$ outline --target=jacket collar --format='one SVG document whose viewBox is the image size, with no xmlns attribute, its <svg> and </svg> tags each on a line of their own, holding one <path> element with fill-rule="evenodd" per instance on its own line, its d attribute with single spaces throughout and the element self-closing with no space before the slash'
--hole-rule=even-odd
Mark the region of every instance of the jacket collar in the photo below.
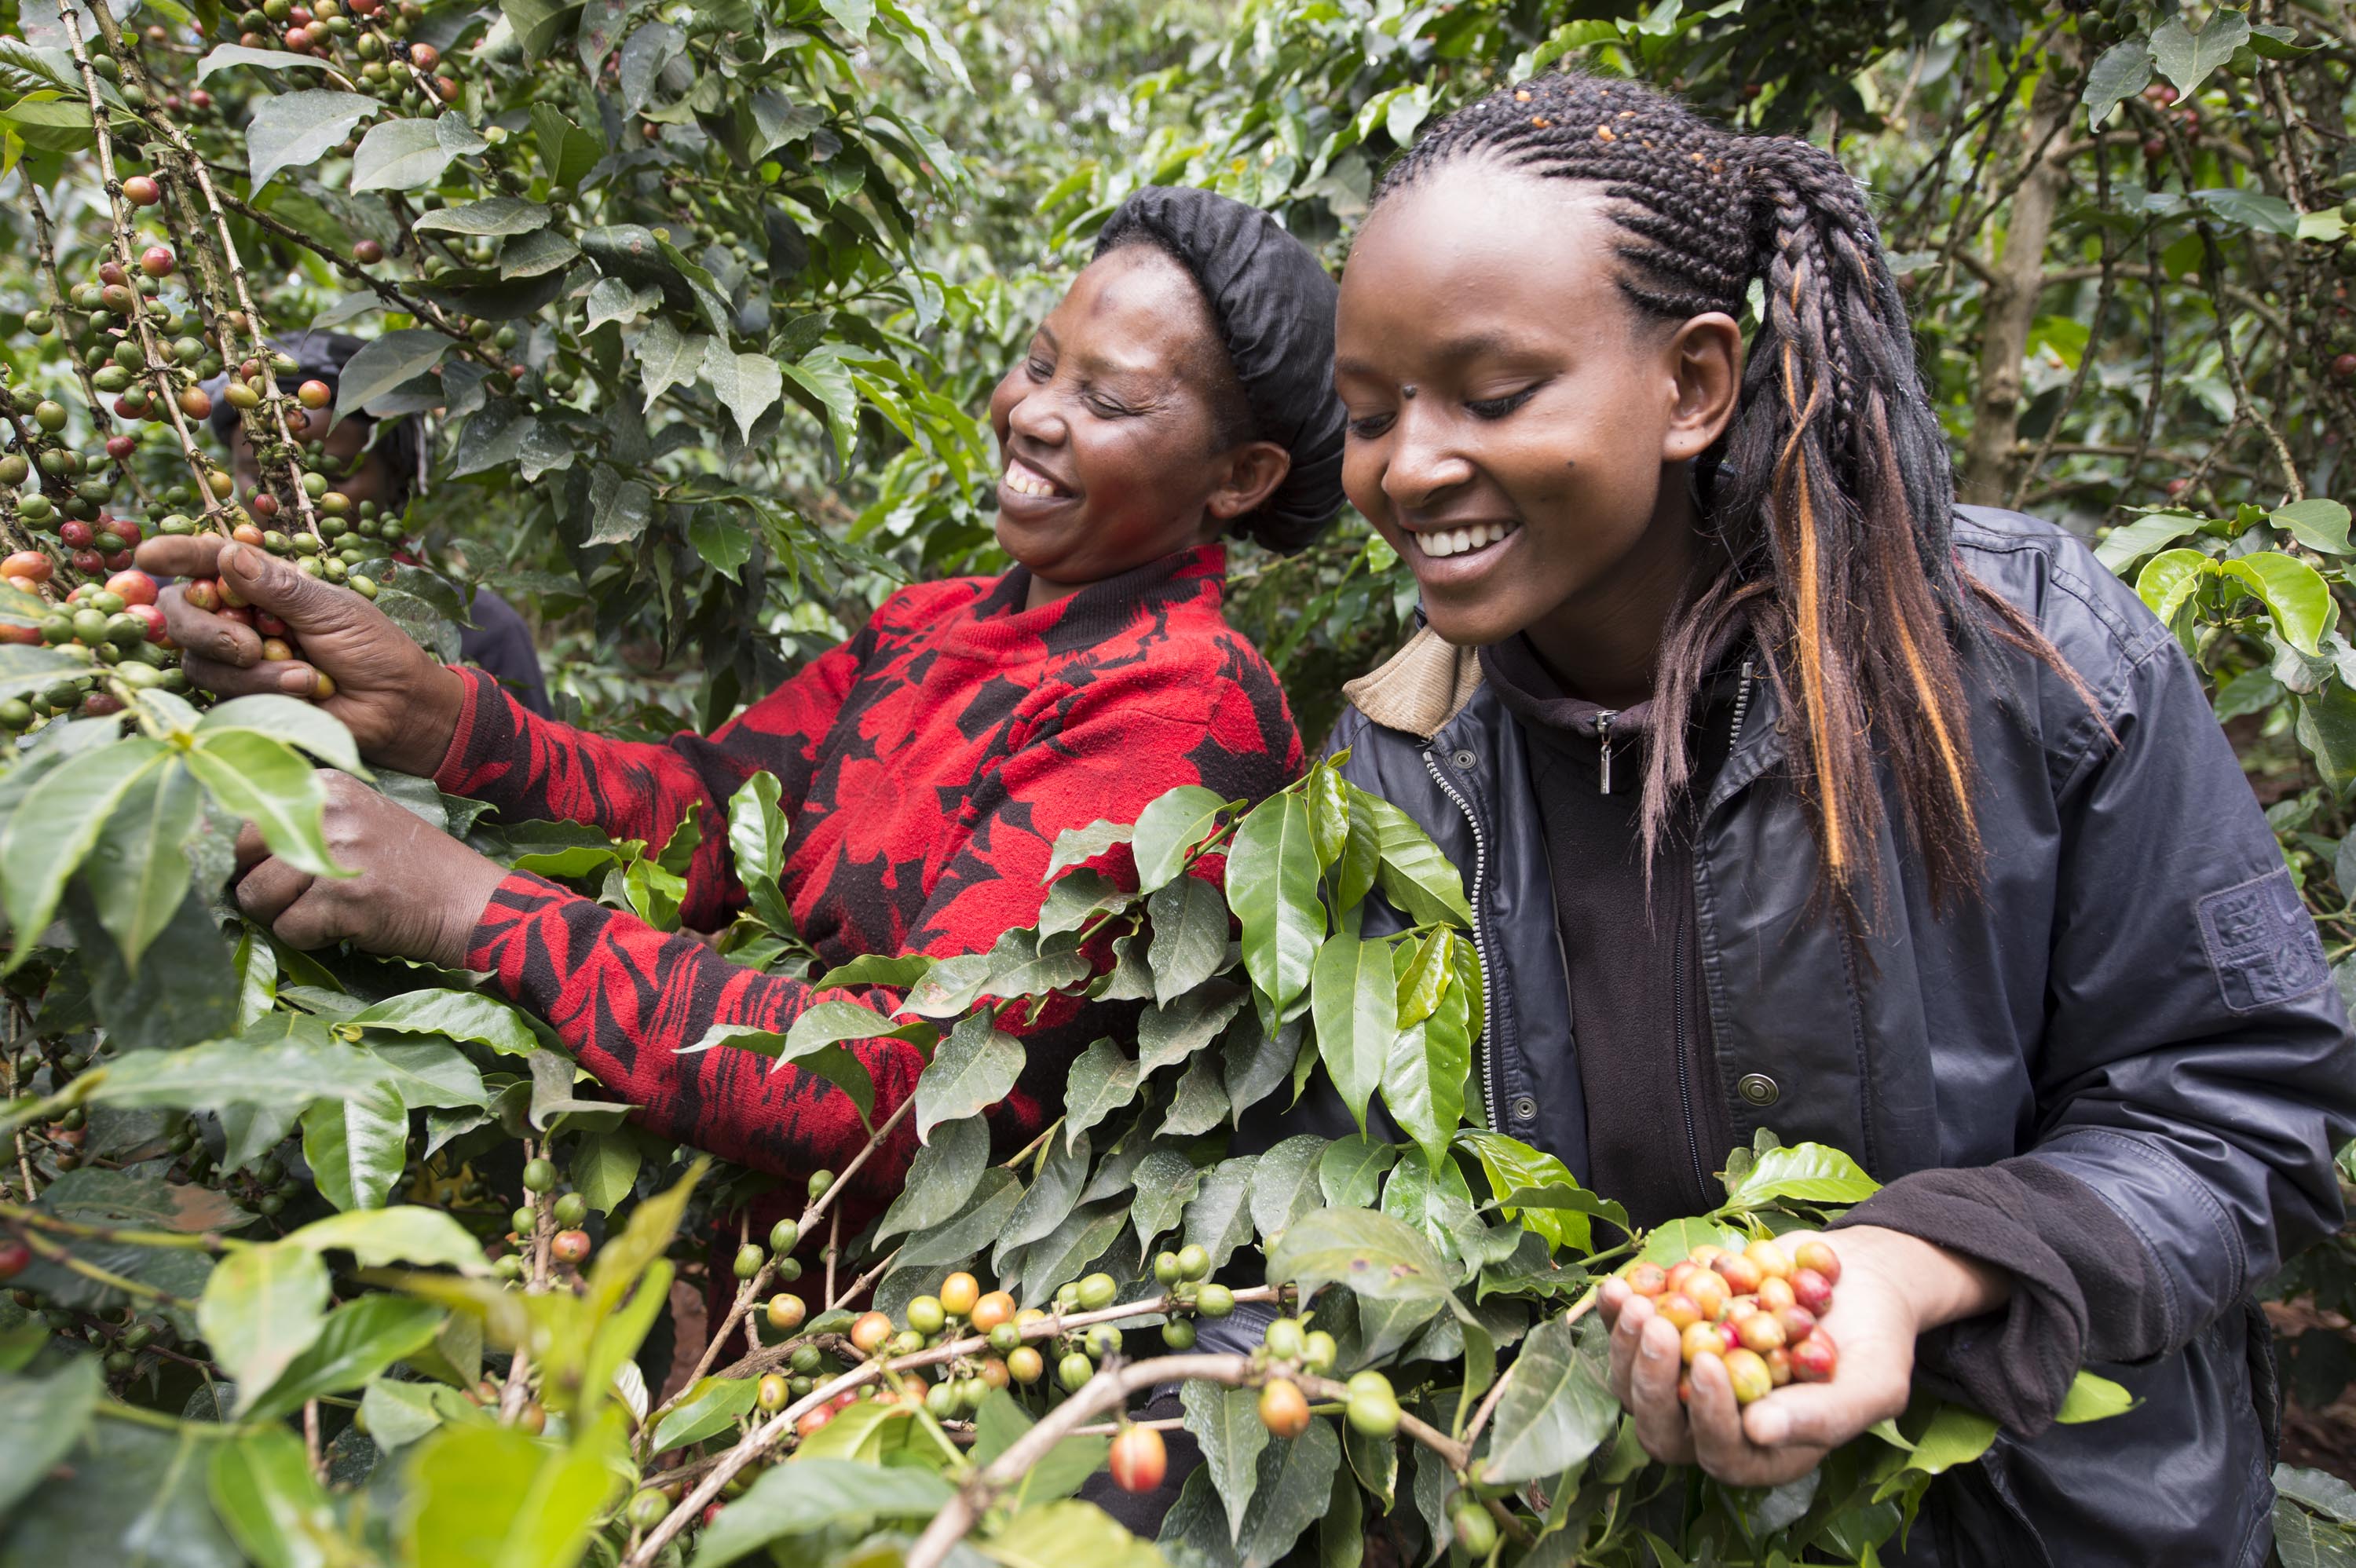
<svg viewBox="0 0 2356 1568">
<path fill-rule="evenodd" d="M 1430 743 L 1465 710 L 1485 684 L 1476 649 L 1449 645 L 1426 624 L 1397 652 L 1373 671 L 1344 685 L 1348 702 L 1374 723 Z M 1762 673 L 1751 680 L 1750 699 L 1733 752 L 1712 783 L 1704 809 L 1705 816 L 1782 759 L 1781 719 L 1772 682 Z"/>
<path fill-rule="evenodd" d="M 1348 701 L 1373 722 L 1430 741 L 1468 705 L 1483 681 L 1475 649 L 1451 645 L 1425 624 L 1388 660 L 1367 674 L 1345 684 L 1344 691 Z"/>
</svg>

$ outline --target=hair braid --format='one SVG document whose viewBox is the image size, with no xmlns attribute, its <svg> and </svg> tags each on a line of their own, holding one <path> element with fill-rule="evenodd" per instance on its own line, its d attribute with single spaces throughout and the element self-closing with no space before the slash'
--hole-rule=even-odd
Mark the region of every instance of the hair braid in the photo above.
<svg viewBox="0 0 2356 1568">
<path fill-rule="evenodd" d="M 1944 437 L 1919 376 L 1908 319 L 1864 192 L 1831 155 L 1797 139 L 1741 136 L 1713 125 L 1669 96 L 1634 83 L 1564 71 L 1496 91 L 1441 120 L 1385 175 L 1375 202 L 1457 160 L 1479 157 L 1534 175 L 1597 186 L 1618 229 L 1619 289 L 1641 310 L 1673 321 L 1716 310 L 1739 316 L 1752 282 L 1763 292 L 1738 410 L 1717 454 L 1721 465 L 1706 524 L 1723 544 L 1730 569 L 1693 587 L 1664 639 L 1655 694 L 1664 738 L 1686 735 L 1708 653 L 1730 621 L 1747 620 L 1798 734 L 1790 771 L 1814 820 L 1827 883 L 1853 917 L 1878 898 L 1884 763 L 1937 901 L 1976 888 L 1985 860 L 1971 800 L 1976 779 L 1961 664 L 1980 637 L 1991 635 L 2069 673 L 2033 626 L 1970 581 L 1953 551 L 1953 475 Z M 1648 849 L 1656 843 L 1691 775 L 1687 746 L 1664 742 L 1649 755 L 1642 821 Z"/>
</svg>

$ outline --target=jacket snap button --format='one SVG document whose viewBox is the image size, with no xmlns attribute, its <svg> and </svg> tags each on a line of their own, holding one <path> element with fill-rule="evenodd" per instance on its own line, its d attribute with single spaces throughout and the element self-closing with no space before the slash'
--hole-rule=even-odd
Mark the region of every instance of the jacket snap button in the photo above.
<svg viewBox="0 0 2356 1568">
<path fill-rule="evenodd" d="M 1451 762 L 1459 770 L 1469 771 L 1473 768 L 1477 760 L 1474 753 L 1469 749 L 1459 749 L 1452 753 Z"/>
<path fill-rule="evenodd" d="M 1765 1075 L 1754 1072 L 1743 1075 L 1737 1083 L 1737 1091 L 1749 1104 L 1763 1107 L 1773 1104 L 1780 1098 L 1780 1088 L 1772 1079 Z"/>
<path fill-rule="evenodd" d="M 1537 1104 L 1533 1097 L 1525 1095 L 1517 1097 L 1511 1103 L 1510 1109 L 1515 1120 L 1521 1122 L 1534 1121 L 1537 1113 Z"/>
</svg>

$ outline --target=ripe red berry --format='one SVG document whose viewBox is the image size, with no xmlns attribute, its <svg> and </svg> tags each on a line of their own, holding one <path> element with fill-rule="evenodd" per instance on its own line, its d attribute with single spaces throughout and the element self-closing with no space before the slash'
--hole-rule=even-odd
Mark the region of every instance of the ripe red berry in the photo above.
<svg viewBox="0 0 2356 1568">
<path fill-rule="evenodd" d="M 0 1281 L 12 1278 L 22 1273 L 32 1263 L 32 1254 L 28 1246 L 21 1240 L 12 1237 L 0 1242 Z"/>
<path fill-rule="evenodd" d="M 86 549 L 91 545 L 95 536 L 94 530 L 89 523 L 79 520 L 68 520 L 60 525 L 59 532 L 61 541 L 70 549 L 80 550 Z"/>
<path fill-rule="evenodd" d="M 444 75 L 434 77 L 434 92 L 443 102 L 455 102 L 459 95 L 459 87 L 453 78 Z"/>
<path fill-rule="evenodd" d="M 209 111 L 212 108 L 214 101 L 212 96 L 207 90 L 196 89 L 188 96 L 188 103 L 194 109 L 199 112 Z"/>
<path fill-rule="evenodd" d="M 50 559 L 41 551 L 29 549 L 12 552 L 0 564 L 0 575 L 27 579 L 36 583 L 48 581 L 55 570 Z"/>
<path fill-rule="evenodd" d="M 124 613 L 142 622 L 146 629 L 145 640 L 152 644 L 160 644 L 166 640 L 166 631 L 165 619 L 159 608 L 152 603 L 136 603 L 126 605 Z"/>
<path fill-rule="evenodd" d="M 798 1435 L 806 1437 L 819 1430 L 830 1421 L 834 1413 L 830 1405 L 820 1404 L 804 1413 L 796 1422 L 795 1430 Z"/>
<path fill-rule="evenodd" d="M 168 247 L 158 245 L 150 247 L 144 251 L 140 260 L 141 270 L 147 277 L 161 279 L 168 276 L 177 269 L 177 258 Z"/>
<path fill-rule="evenodd" d="M 1789 1349 L 1794 1381 L 1807 1383 L 1829 1381 L 1836 1374 L 1837 1366 L 1837 1349 L 1830 1336 L 1819 1326 L 1805 1340 Z"/>
<path fill-rule="evenodd" d="M 381 261 L 385 253 L 382 245 L 373 239 L 362 239 L 355 243 L 353 252 L 355 261 L 363 265 L 372 265 Z"/>
<path fill-rule="evenodd" d="M 1802 1267 L 1795 1272 L 1791 1282 L 1795 1306 L 1820 1316 L 1829 1308 L 1833 1295 L 1833 1287 L 1823 1273 L 1812 1267 Z"/>
<path fill-rule="evenodd" d="M 102 569 L 111 572 L 118 572 L 131 568 L 134 560 L 134 552 L 126 548 L 101 557 Z"/>
<path fill-rule="evenodd" d="M 183 590 L 183 601 L 193 608 L 209 613 L 220 611 L 223 604 L 216 579 L 198 578 L 190 581 Z"/>
<path fill-rule="evenodd" d="M 296 394 L 298 401 L 306 409 L 318 410 L 326 408 L 333 398 L 332 389 L 323 381 L 312 379 L 301 383 Z"/>
<path fill-rule="evenodd" d="M 209 418 L 212 411 L 212 398 L 200 387 L 190 387 L 181 391 L 177 400 L 181 411 L 189 418 L 201 421 Z"/>
<path fill-rule="evenodd" d="M 558 1262 L 569 1264 L 578 1264 L 589 1256 L 592 1244 L 589 1236 L 582 1230 L 573 1229 L 559 1232 L 552 1239 L 550 1245 L 552 1256 Z"/>
<path fill-rule="evenodd" d="M 123 180 L 123 194 L 134 206 L 150 207 L 160 201 L 162 193 L 159 185 L 152 176 L 137 174 Z"/>
<path fill-rule="evenodd" d="M 157 603 L 158 590 L 156 582 L 148 573 L 134 569 L 116 574 L 106 581 L 106 590 L 123 598 L 128 605 L 152 606 Z"/>
<path fill-rule="evenodd" d="M 2331 371 L 2335 378 L 2343 381 L 2356 379 L 2356 352 L 2339 354 L 2331 362 Z"/>
<path fill-rule="evenodd" d="M 44 640 L 38 627 L 22 624 L 0 624 L 0 644 L 32 645 L 40 645 Z M 0 579 L 13 584 L 22 582 L 16 579 Z"/>
<path fill-rule="evenodd" d="M 254 628 L 264 637 L 284 637 L 289 628 L 282 619 L 266 612 L 256 609 L 254 613 Z"/>
<path fill-rule="evenodd" d="M 1108 1465 L 1116 1486 L 1126 1492 L 1138 1493 L 1152 1491 L 1162 1484 L 1167 1464 L 1166 1447 L 1159 1431 L 1150 1427 L 1131 1424 L 1124 1426 L 1112 1442 Z"/>
<path fill-rule="evenodd" d="M 108 438 L 104 448 L 110 457 L 119 461 L 128 459 L 136 450 L 136 439 L 126 434 L 120 434 Z"/>
<path fill-rule="evenodd" d="M 86 575 L 97 575 L 105 570 L 105 559 L 93 549 L 83 549 L 73 551 L 69 559 L 75 570 Z"/>
<path fill-rule="evenodd" d="M 2165 492 L 2171 499 L 2180 496 L 2190 486 L 2191 482 L 2189 477 L 2180 476 L 2169 480 L 2164 486 Z"/>
<path fill-rule="evenodd" d="M 111 260 L 102 262 L 99 268 L 99 276 L 102 285 L 118 286 L 127 283 L 128 278 L 121 265 Z"/>
<path fill-rule="evenodd" d="M 284 36 L 284 42 L 286 48 L 296 53 L 307 52 L 311 43 L 310 33 L 303 27 L 294 27 L 289 28 Z"/>
<path fill-rule="evenodd" d="M 410 47 L 409 57 L 411 63 L 420 70 L 431 72 L 438 62 L 440 57 L 437 49 L 429 44 L 416 44 Z"/>
</svg>

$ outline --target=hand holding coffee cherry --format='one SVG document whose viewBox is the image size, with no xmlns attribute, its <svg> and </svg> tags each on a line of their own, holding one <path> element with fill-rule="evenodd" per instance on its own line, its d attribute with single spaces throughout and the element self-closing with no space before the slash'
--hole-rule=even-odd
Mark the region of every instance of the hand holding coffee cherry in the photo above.
<svg viewBox="0 0 2356 1568">
<path fill-rule="evenodd" d="M 348 939 L 369 952 L 420 959 L 454 968 L 462 965 L 474 928 L 506 869 L 342 773 L 322 772 L 327 797 L 323 818 L 324 837 L 335 863 L 359 874 L 342 878 L 317 877 L 272 855 L 250 823 L 240 834 L 234 897 L 244 912 L 295 948 L 309 949 Z"/>
<path fill-rule="evenodd" d="M 182 666 L 191 684 L 225 698 L 263 692 L 313 698 L 348 726 L 367 762 L 429 776 L 442 762 L 456 725 L 464 683 L 360 594 L 306 575 L 260 549 L 208 536 L 159 535 L 139 543 L 137 560 L 145 571 L 189 580 L 165 590 L 158 602 L 169 636 L 184 650 Z M 267 638 L 258 627 L 262 616 L 273 617 L 284 632 Z M 273 657 L 300 645 L 302 659 Z"/>
<path fill-rule="evenodd" d="M 1826 1239 L 1798 1233 L 1736 1253 L 1708 1247 L 1665 1270 L 1640 1263 L 1603 1284 L 1598 1303 L 1611 1328 L 1612 1381 L 1646 1452 L 1663 1463 L 1697 1464 L 1730 1486 L 1776 1486 L 1806 1474 L 1829 1451 L 1908 1404 L 1916 1337 L 1928 1329 L 1994 1309 L 2009 1297 L 2008 1275 L 1900 1232 L 1861 1224 Z"/>
</svg>

